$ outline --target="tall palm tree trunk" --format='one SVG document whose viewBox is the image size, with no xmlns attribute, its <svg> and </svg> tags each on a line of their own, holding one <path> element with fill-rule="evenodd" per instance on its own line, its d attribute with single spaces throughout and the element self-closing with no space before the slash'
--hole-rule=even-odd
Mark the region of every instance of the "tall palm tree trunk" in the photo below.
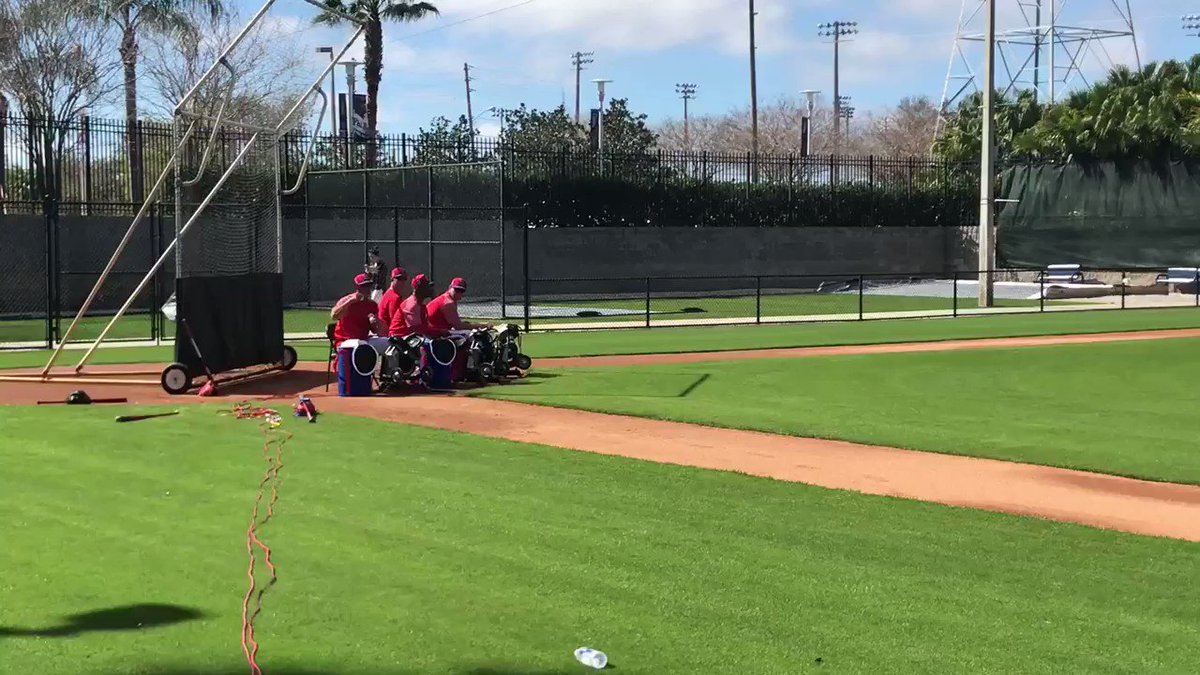
<svg viewBox="0 0 1200 675">
<path fill-rule="evenodd" d="M 130 201 L 140 204 L 144 199 L 144 188 L 143 171 L 138 124 L 136 67 L 138 55 L 138 49 L 135 29 L 132 22 L 130 6 L 127 4 L 124 9 L 122 39 L 119 49 L 124 71 L 125 122 L 127 157 L 129 165 Z"/>
<path fill-rule="evenodd" d="M 367 92 L 367 122 L 368 134 L 365 165 L 369 168 L 375 167 L 377 160 L 377 151 L 378 95 L 382 74 L 382 62 L 383 52 L 381 19 L 375 17 L 368 21 L 365 30 L 364 67 Z"/>
</svg>

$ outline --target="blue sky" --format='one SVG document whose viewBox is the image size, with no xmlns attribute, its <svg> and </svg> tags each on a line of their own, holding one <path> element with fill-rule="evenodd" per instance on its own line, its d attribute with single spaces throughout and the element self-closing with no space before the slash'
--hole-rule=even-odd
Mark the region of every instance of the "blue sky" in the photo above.
<svg viewBox="0 0 1200 675">
<path fill-rule="evenodd" d="M 576 50 L 595 51 L 595 62 L 585 71 L 584 108 L 596 98 L 592 77 L 611 77 L 610 95 L 630 98 L 633 109 L 649 114 L 652 121 L 680 115 L 681 103 L 673 91 L 676 82 L 694 82 L 700 88 L 693 114 L 720 113 L 749 103 L 747 1 L 739 0 L 435 0 L 443 15 L 411 25 L 388 25 L 385 29 L 385 70 L 381 101 L 381 129 L 386 132 L 413 131 L 437 115 L 455 117 L 465 111 L 462 64 L 469 61 L 474 68 L 474 102 L 480 127 L 486 135 L 499 125 L 482 112 L 491 106 L 512 107 L 522 102 L 536 107 L 573 106 L 573 74 L 569 55 Z M 764 102 L 808 88 L 832 91 L 832 46 L 817 34 L 818 23 L 834 20 L 858 21 L 860 33 L 842 47 L 842 94 L 851 96 L 860 113 L 887 106 L 907 95 L 941 96 L 963 0 L 758 0 L 759 97 Z M 1180 14 L 1200 11 L 1200 0 L 1133 0 L 1132 5 L 1142 61 L 1185 57 L 1200 50 L 1200 38 L 1186 36 L 1180 25 Z M 1120 20 L 1110 0 L 1059 0 L 1063 23 L 1118 29 Z M 304 29 L 282 44 L 311 52 L 346 35 L 346 30 Z M 1134 48 L 1128 39 L 1104 43 L 1112 61 L 1133 64 Z M 299 19 L 311 16 L 311 6 L 299 0 L 278 0 L 277 12 Z M 1000 28 L 1021 24 L 1017 0 L 1000 0 Z M 1097 76 L 1110 60 L 1098 54 L 1085 60 L 1085 75 Z M 255 0 L 238 0 L 247 14 L 260 4 Z M 968 54 L 969 61 L 982 58 L 979 52 Z"/>
</svg>

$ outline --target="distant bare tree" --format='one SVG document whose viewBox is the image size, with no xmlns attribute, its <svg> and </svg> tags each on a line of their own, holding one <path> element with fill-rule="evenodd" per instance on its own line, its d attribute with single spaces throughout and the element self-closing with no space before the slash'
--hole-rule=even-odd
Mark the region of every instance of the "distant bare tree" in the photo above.
<svg viewBox="0 0 1200 675">
<path fill-rule="evenodd" d="M 217 59 L 246 21 L 232 8 L 213 17 L 204 4 L 195 4 L 182 11 L 185 24 L 196 28 L 177 30 L 145 49 L 143 64 L 145 78 L 152 93 L 148 106 L 160 116 L 171 116 L 174 107 Z M 225 114 L 226 118 L 261 124 L 275 124 L 310 82 L 312 68 L 304 69 L 305 62 L 301 50 L 286 47 L 289 37 L 280 25 L 267 22 L 252 32 L 238 48 L 236 58 L 240 76 Z M 193 98 L 193 111 L 215 117 L 229 80 L 228 72 L 220 69 Z"/>
<path fill-rule="evenodd" d="M 61 158 L 74 120 L 87 109 L 108 100 L 120 85 L 119 63 L 106 57 L 113 42 L 113 33 L 104 21 L 79 11 L 78 0 L 0 0 L 0 91 L 9 95 L 22 115 L 29 120 L 29 126 L 18 130 L 32 159 L 38 191 L 42 198 L 56 199 L 61 196 Z"/>
<path fill-rule="evenodd" d="M 869 132 L 873 139 L 876 153 L 899 157 L 924 156 L 930 154 L 930 144 L 935 132 L 939 111 L 937 106 L 927 97 L 905 97 L 895 108 L 872 118 Z"/>
</svg>

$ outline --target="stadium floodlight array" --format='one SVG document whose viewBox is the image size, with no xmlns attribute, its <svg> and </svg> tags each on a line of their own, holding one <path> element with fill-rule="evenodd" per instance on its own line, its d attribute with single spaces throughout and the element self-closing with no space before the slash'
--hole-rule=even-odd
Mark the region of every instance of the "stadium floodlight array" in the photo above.
<svg viewBox="0 0 1200 675">
<path fill-rule="evenodd" d="M 1189 14 L 1181 17 L 1181 27 L 1191 36 L 1200 37 L 1200 14 Z"/>
<path fill-rule="evenodd" d="M 136 230 L 163 196 L 168 182 L 175 179 L 175 236 L 75 366 L 75 375 L 81 374 L 85 365 L 172 255 L 176 256 L 177 275 L 189 272 L 181 241 L 207 215 L 206 231 L 219 231 L 223 222 L 234 228 L 247 219 L 261 225 L 273 220 L 273 231 L 254 232 L 255 241 L 239 241 L 237 250 L 250 249 L 243 266 L 254 271 L 282 273 L 282 196 L 297 192 L 305 180 L 318 136 L 315 132 L 305 150 L 295 185 L 281 186 L 280 140 L 303 123 L 304 115 L 318 99 L 320 112 L 315 128 L 320 128 L 331 104 L 323 85 L 337 62 L 343 59 L 366 28 L 355 17 L 341 13 L 340 17 L 355 27 L 352 35 L 275 124 L 258 124 L 228 115 L 228 108 L 244 71 L 255 67 L 253 59 L 235 52 L 255 30 L 263 30 L 269 10 L 280 0 L 266 0 L 174 108 L 176 146 L 129 227 L 41 373 L 42 380 L 51 378 L 50 372 L 80 322 L 92 306 Z M 220 95 L 216 111 L 200 112 L 193 103 L 204 87 L 219 87 Z M 218 141 L 226 142 L 232 136 L 237 151 L 227 165 L 215 167 Z M 215 202 L 219 194 L 224 198 L 231 196 L 243 202 L 243 212 L 222 213 L 223 204 Z M 231 254 L 231 248 L 218 242 L 207 247 L 214 260 Z M 186 187 L 201 198 L 185 209 L 182 197 Z M 323 12 L 333 12 L 322 0 L 302 0 Z"/>
</svg>

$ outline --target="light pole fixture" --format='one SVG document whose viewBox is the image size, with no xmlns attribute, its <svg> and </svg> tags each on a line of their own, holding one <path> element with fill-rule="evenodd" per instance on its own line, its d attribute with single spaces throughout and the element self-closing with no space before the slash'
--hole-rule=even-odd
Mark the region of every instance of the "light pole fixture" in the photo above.
<svg viewBox="0 0 1200 675">
<path fill-rule="evenodd" d="M 1189 36 L 1200 37 L 1200 13 L 1181 16 L 1181 27 Z"/>
<path fill-rule="evenodd" d="M 812 151 L 812 127 L 815 110 L 815 100 L 817 95 L 821 93 L 821 90 L 808 89 L 801 92 L 806 98 L 806 109 L 805 114 L 802 119 L 802 124 L 801 155 L 806 156 Z"/>
<path fill-rule="evenodd" d="M 846 21 L 834 21 L 818 24 L 818 35 L 824 37 L 832 37 L 834 51 L 833 76 L 834 120 L 834 127 L 835 143 L 840 132 L 840 90 L 839 86 L 840 74 L 840 44 L 843 38 L 858 33 L 858 22 Z"/>
<path fill-rule="evenodd" d="M 336 110 L 337 106 L 336 89 L 336 76 L 332 70 L 330 72 L 330 97 L 331 105 L 334 107 L 335 113 L 330 115 L 330 123 L 331 139 L 337 136 L 337 117 Z M 329 59 L 332 63 L 336 57 L 334 48 L 330 46 L 317 47 L 317 53 L 329 55 Z"/>
<path fill-rule="evenodd" d="M 599 106 L 597 137 L 597 145 L 598 153 L 603 153 L 604 147 L 604 108 L 606 97 L 606 85 L 614 80 L 603 78 L 592 79 L 597 87 Z"/>
</svg>

